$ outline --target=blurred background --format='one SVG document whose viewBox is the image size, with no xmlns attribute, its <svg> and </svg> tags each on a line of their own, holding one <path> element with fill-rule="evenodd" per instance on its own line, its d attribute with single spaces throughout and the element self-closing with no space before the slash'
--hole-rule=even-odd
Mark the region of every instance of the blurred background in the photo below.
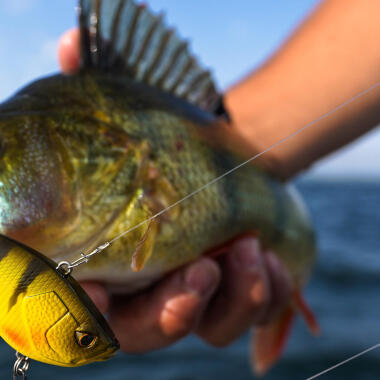
<svg viewBox="0 0 380 380">
<path fill-rule="evenodd" d="M 380 155 L 380 130 L 375 130 L 351 145 L 321 161 L 296 181 L 309 207 L 317 229 L 320 252 L 318 264 L 311 283 L 307 290 L 307 299 L 317 315 L 322 328 L 322 336 L 316 339 L 309 336 L 303 324 L 298 320 L 282 362 L 264 379 L 304 379 L 380 341 L 379 313 L 380 309 L 379 291 L 380 259 L 379 253 L 380 231 L 380 173 L 378 166 Z M 230 1 L 224 0 L 148 0 L 149 6 L 157 11 L 164 10 L 169 24 L 176 26 L 182 36 L 190 39 L 194 51 L 213 72 L 221 89 L 225 89 L 267 59 L 317 4 L 317 0 L 267 1 L 245 0 Z M 56 51 L 58 39 L 64 31 L 76 25 L 75 0 L 0 0 L 0 102 L 29 81 L 58 70 Z M 247 358 L 248 334 L 229 348 L 216 350 L 208 347 L 193 336 L 166 350 L 136 357 L 121 354 L 113 361 L 78 369 L 62 369 L 33 363 L 29 378 L 82 379 L 162 379 L 199 379 L 212 378 L 241 380 L 252 378 Z M 375 351 L 326 375 L 322 379 L 378 379 L 380 375 L 379 361 L 380 351 Z M 13 358 L 12 350 L 0 342 L 0 379 L 10 375 Z"/>
</svg>

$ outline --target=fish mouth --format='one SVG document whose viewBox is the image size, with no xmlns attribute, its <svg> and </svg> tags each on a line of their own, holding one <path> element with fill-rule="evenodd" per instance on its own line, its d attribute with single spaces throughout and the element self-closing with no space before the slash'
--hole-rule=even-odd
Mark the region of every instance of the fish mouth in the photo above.
<svg viewBox="0 0 380 380">
<path fill-rule="evenodd" d="M 111 344 L 111 345 L 107 351 L 108 353 L 109 351 L 112 356 L 116 351 L 118 351 L 120 348 L 120 344 L 116 338 L 114 338 Z"/>
<path fill-rule="evenodd" d="M 120 349 L 120 344 L 117 339 L 114 339 L 113 344 L 114 350 L 117 351 Z"/>
</svg>

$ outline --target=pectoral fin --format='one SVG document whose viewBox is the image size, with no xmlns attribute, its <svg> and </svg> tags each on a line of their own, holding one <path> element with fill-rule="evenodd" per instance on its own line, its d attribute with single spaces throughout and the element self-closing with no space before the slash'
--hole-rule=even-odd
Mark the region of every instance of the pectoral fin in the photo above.
<svg viewBox="0 0 380 380">
<path fill-rule="evenodd" d="M 157 231 L 157 223 L 154 219 L 149 222 L 148 227 L 145 232 L 140 241 L 137 245 L 133 254 L 131 267 L 134 272 L 140 271 L 143 268 L 150 257 L 153 251 L 154 244 Z"/>
<path fill-rule="evenodd" d="M 152 254 L 158 230 L 158 223 L 157 219 L 153 219 L 149 220 L 153 215 L 151 199 L 145 195 L 144 191 L 141 188 L 136 191 L 129 204 L 124 217 L 128 220 L 129 226 L 132 230 L 128 237 L 133 248 L 133 252 L 131 265 L 131 269 L 135 272 L 140 271 L 145 265 L 151 256 Z M 138 226 L 138 228 L 133 228 L 134 226 Z"/>
</svg>

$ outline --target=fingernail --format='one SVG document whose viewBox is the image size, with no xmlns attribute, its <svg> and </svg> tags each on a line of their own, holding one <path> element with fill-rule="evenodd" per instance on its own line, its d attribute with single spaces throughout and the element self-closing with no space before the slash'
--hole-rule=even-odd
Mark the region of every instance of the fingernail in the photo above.
<svg viewBox="0 0 380 380">
<path fill-rule="evenodd" d="M 233 254 L 231 255 L 233 259 L 235 266 L 239 269 L 248 270 L 257 269 L 261 265 L 262 261 L 261 254 L 259 251 L 259 242 L 255 239 L 248 239 L 238 243 L 234 248 Z"/>
<path fill-rule="evenodd" d="M 185 276 L 185 281 L 190 290 L 202 296 L 210 294 L 215 290 L 218 280 L 219 274 L 216 265 L 210 259 L 204 259 L 190 266 L 187 270 Z"/>
</svg>

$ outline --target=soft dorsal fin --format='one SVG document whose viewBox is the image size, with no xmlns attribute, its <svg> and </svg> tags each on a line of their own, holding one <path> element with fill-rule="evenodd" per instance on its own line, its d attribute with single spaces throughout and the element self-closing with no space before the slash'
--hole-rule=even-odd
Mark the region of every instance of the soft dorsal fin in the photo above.
<svg viewBox="0 0 380 380">
<path fill-rule="evenodd" d="M 189 50 L 187 42 L 180 39 L 173 29 L 168 28 L 163 24 L 163 15 L 155 15 L 142 4 L 138 5 L 134 0 L 80 0 L 81 62 L 81 69 L 93 68 L 106 72 L 117 72 L 181 98 L 208 111 L 215 112 L 220 105 L 220 97 L 208 70 L 203 69 Z"/>
</svg>

